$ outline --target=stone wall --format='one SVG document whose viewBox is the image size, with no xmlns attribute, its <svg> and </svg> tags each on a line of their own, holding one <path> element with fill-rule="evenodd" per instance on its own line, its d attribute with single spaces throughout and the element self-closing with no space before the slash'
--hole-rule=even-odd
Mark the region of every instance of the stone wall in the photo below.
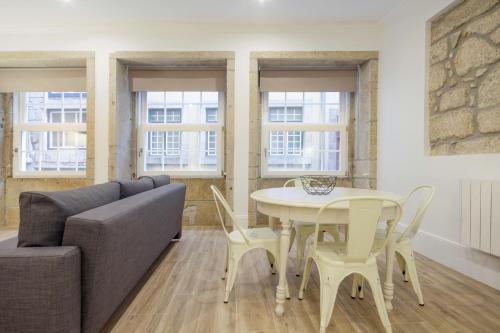
<svg viewBox="0 0 500 333">
<path fill-rule="evenodd" d="M 431 155 L 473 154 L 478 153 L 500 153 L 500 0 L 464 0 L 457 2 L 449 9 L 431 21 L 431 41 L 429 59 L 428 103 L 429 121 L 428 131 Z"/>
</svg>

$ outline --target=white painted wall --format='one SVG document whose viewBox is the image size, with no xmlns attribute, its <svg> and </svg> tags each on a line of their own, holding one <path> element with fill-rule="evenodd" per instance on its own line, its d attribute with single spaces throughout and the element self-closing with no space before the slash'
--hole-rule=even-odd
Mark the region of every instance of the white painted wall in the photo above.
<svg viewBox="0 0 500 333">
<path fill-rule="evenodd" d="M 382 28 L 380 24 L 345 24 L 317 25 L 305 24 L 283 25 L 202 25 L 172 24 L 168 25 L 150 24 L 139 24 L 104 26 L 69 26 L 53 27 L 54 22 L 48 22 L 50 26 L 38 28 L 16 28 L 0 30 L 0 51 L 43 50 L 90 50 L 96 52 L 96 99 L 95 170 L 96 182 L 103 182 L 107 180 L 108 144 L 109 52 L 121 51 L 235 51 L 235 155 L 234 208 L 236 214 L 244 220 L 247 214 L 248 198 L 249 94 L 249 55 L 250 51 L 337 50 L 379 50 L 381 43 Z"/>
<path fill-rule="evenodd" d="M 378 171 L 379 187 L 384 190 L 403 193 L 417 184 L 427 183 L 435 185 L 437 189 L 436 196 L 424 220 L 422 230 L 417 236 L 415 244 L 417 251 L 454 269 L 496 288 L 500 290 L 500 259 L 462 247 L 459 243 L 460 227 L 459 180 L 464 178 L 483 179 L 500 179 L 500 154 L 449 156 L 431 157 L 425 153 L 425 103 L 426 67 L 425 63 L 426 51 L 426 21 L 453 2 L 449 0 L 423 0 L 415 1 L 407 0 L 395 8 L 384 20 L 383 45 L 380 58 L 379 115 L 379 164 Z"/>
</svg>

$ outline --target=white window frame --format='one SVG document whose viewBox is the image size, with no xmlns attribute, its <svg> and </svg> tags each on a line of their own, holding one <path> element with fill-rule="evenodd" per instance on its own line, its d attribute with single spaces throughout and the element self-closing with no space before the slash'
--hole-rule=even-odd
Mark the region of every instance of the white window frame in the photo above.
<svg viewBox="0 0 500 333">
<path fill-rule="evenodd" d="M 13 135 L 13 178 L 85 178 L 87 170 L 69 171 L 70 170 L 54 171 L 22 171 L 21 167 L 24 157 L 22 143 L 22 132 L 64 132 L 80 132 L 87 133 L 87 123 L 30 123 L 26 121 L 25 98 L 25 93 L 15 93 L 13 97 L 14 112 Z M 48 92 L 45 92 L 44 113 L 46 118 L 48 115 L 47 111 L 55 108 L 49 104 Z M 64 94 L 62 97 L 61 111 L 64 115 Z M 82 119 L 83 108 L 79 108 L 80 119 Z M 82 150 L 85 148 L 75 147 L 75 150 Z M 64 149 L 64 147 L 58 147 L 53 150 Z M 49 143 L 49 138 L 45 138 L 48 145 Z M 40 145 L 40 154 L 42 151 L 42 145 Z M 62 115 L 61 121 L 64 120 Z M 88 110 L 86 105 L 85 110 Z M 77 160 L 76 165 L 79 165 Z"/>
<path fill-rule="evenodd" d="M 339 113 L 340 117 L 338 124 L 332 123 L 306 123 L 294 121 L 287 122 L 286 102 L 284 106 L 284 122 L 273 121 L 269 121 L 268 93 L 261 93 L 262 104 L 261 141 L 261 174 L 263 178 L 276 178 L 295 177 L 303 175 L 329 175 L 341 177 L 347 177 L 348 155 L 348 151 L 349 101 L 349 93 L 340 93 L 339 100 L 339 106 L 346 105 L 346 111 Z M 268 152 L 272 155 L 284 155 L 288 144 L 288 131 L 311 132 L 339 132 L 340 136 L 340 166 L 339 170 L 290 170 L 270 171 L 267 164 Z M 270 140 L 271 132 L 283 131 L 283 154 L 273 154 L 270 145 Z M 294 104 L 289 107 L 295 107 L 299 105 Z M 299 154 L 292 154 L 288 153 L 287 155 L 301 155 Z M 305 118 L 303 113 L 302 119 Z"/>
<path fill-rule="evenodd" d="M 138 121 L 137 149 L 138 153 L 137 158 L 137 174 L 140 176 L 168 174 L 173 177 L 178 178 L 222 178 L 224 174 L 224 104 L 225 97 L 223 92 L 218 92 L 218 103 L 217 122 L 206 123 L 206 118 L 199 118 L 204 122 L 196 123 L 147 123 L 147 92 L 137 92 L 136 112 Z M 182 132 L 215 132 L 217 139 L 216 149 L 217 161 L 217 165 L 216 170 L 212 171 L 169 170 L 155 171 L 144 171 L 147 142 L 145 142 L 145 133 L 153 131 L 166 132 L 180 132 L 180 147 L 182 150 Z M 167 140 L 165 140 L 165 151 L 170 150 L 167 146 Z M 170 108 L 167 105 L 166 109 Z"/>
</svg>

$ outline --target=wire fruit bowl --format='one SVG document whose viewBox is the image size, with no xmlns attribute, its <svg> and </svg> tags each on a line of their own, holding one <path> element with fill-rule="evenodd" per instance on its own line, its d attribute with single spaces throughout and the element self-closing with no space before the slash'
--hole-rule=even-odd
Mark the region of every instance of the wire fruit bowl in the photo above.
<svg viewBox="0 0 500 333">
<path fill-rule="evenodd" d="M 309 175 L 300 176 L 301 183 L 306 193 L 313 195 L 327 195 L 335 188 L 336 184 L 337 177 L 333 176 L 325 176 Z"/>
</svg>

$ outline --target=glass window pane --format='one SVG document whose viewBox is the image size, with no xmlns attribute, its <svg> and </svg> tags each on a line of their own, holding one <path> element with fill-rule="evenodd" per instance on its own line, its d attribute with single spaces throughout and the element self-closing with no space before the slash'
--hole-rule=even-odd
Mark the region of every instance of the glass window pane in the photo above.
<svg viewBox="0 0 500 333">
<path fill-rule="evenodd" d="M 145 139 L 148 143 L 145 153 L 144 167 L 146 171 L 216 171 L 218 162 L 217 155 L 217 146 L 218 140 L 216 131 L 202 131 L 198 132 L 182 131 L 166 131 L 162 132 L 146 132 Z"/>
<path fill-rule="evenodd" d="M 341 168 L 341 149 L 340 132 L 336 131 L 329 132 L 277 131 L 271 131 L 270 134 L 267 160 L 268 166 L 268 170 L 274 172 L 299 171 L 339 171 Z"/>
<path fill-rule="evenodd" d="M 148 107 L 163 107 L 165 102 L 165 93 L 163 92 L 147 92 L 147 103 Z"/>
<path fill-rule="evenodd" d="M 183 93 L 181 92 L 167 92 L 165 93 L 166 97 L 166 100 L 165 98 L 166 104 L 182 104 L 183 97 Z"/>
<path fill-rule="evenodd" d="M 84 171 L 86 167 L 86 132 L 60 132 L 21 132 L 22 148 L 19 152 L 20 170 L 33 172 L 48 171 Z"/>
<path fill-rule="evenodd" d="M 218 122 L 218 108 L 207 108 L 205 109 L 206 115 L 206 122 L 209 123 L 214 123 Z"/>
<path fill-rule="evenodd" d="M 285 93 L 283 92 L 269 92 L 268 95 L 268 101 L 269 105 L 284 105 L 285 103 Z"/>
<path fill-rule="evenodd" d="M 287 105 L 302 105 L 303 103 L 304 92 L 286 92 L 286 99 Z"/>
<path fill-rule="evenodd" d="M 201 102 L 201 92 L 184 92 L 184 103 L 187 104 L 200 104 Z"/>
<path fill-rule="evenodd" d="M 30 123 L 59 123 L 63 122 L 68 123 L 74 123 L 85 122 L 81 120 L 79 114 L 81 110 L 86 112 L 87 102 L 86 98 L 80 98 L 85 93 L 81 92 L 28 92 L 24 94 L 24 121 Z M 65 116 L 61 115 L 62 112 Z"/>
<path fill-rule="evenodd" d="M 165 121 L 165 111 L 163 108 L 159 109 L 155 108 L 149 108 L 148 111 L 148 123 L 164 123 Z"/>
<path fill-rule="evenodd" d="M 218 102 L 218 92 L 202 92 L 202 103 L 205 104 L 217 104 Z"/>
<path fill-rule="evenodd" d="M 169 123 L 181 123 L 182 121 L 182 108 L 169 108 L 167 109 L 166 110 L 166 122 Z"/>
</svg>

